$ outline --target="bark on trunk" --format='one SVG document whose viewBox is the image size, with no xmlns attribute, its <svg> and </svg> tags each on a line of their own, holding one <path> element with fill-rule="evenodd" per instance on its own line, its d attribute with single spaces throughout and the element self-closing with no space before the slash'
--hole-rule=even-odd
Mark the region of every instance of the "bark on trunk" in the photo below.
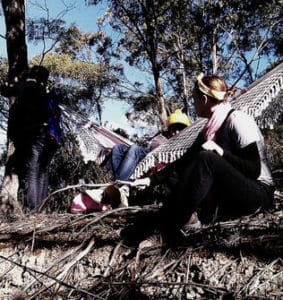
<svg viewBox="0 0 283 300">
<path fill-rule="evenodd" d="M 159 103 L 160 107 L 161 119 L 164 126 L 166 126 L 166 121 L 168 116 L 167 116 L 163 94 L 161 83 L 161 80 L 159 76 L 156 80 L 156 90 Z"/>
</svg>

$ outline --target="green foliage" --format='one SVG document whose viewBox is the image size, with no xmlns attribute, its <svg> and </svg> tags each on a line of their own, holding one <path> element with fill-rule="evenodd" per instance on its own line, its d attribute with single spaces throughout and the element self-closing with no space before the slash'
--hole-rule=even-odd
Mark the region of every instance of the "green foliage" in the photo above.
<svg viewBox="0 0 283 300">
<path fill-rule="evenodd" d="M 266 130 L 266 137 L 267 143 L 269 147 L 269 151 L 268 152 L 270 156 L 270 160 L 272 165 L 272 168 L 275 170 L 280 168 L 283 169 L 283 113 L 280 120 L 277 124 L 276 124 L 273 130 Z"/>
<path fill-rule="evenodd" d="M 71 55 L 67 54 L 48 53 L 44 58 L 43 65 L 49 69 L 50 75 L 54 80 L 56 82 L 60 81 L 61 83 L 60 89 L 64 91 L 63 93 L 69 100 L 68 104 L 72 106 L 87 117 L 93 116 L 94 114 L 98 114 L 98 119 L 101 120 L 102 106 L 104 100 L 107 99 L 107 95 L 112 92 L 112 88 L 119 82 L 114 70 L 105 63 L 100 63 L 96 64 L 89 62 L 76 59 L 73 59 Z M 40 57 L 36 57 L 31 60 L 31 64 L 38 64 Z"/>
<path fill-rule="evenodd" d="M 72 25 L 64 31 L 64 35 L 60 41 L 59 45 L 56 48 L 56 52 L 59 53 L 66 54 L 70 56 L 74 59 L 76 59 L 80 58 L 83 60 L 90 60 L 90 54 L 88 54 L 84 55 L 84 51 L 85 49 L 88 45 L 88 39 L 86 34 L 82 33 L 78 27 L 74 25 Z"/>
<path fill-rule="evenodd" d="M 83 82 L 89 80 L 95 80 L 92 78 L 97 78 L 99 75 L 98 69 L 98 65 L 93 64 L 83 61 L 75 60 L 68 54 L 61 54 L 49 53 L 44 59 L 43 63 L 49 70 L 51 74 L 59 77 L 66 78 L 70 78 L 75 80 L 79 80 L 82 84 Z M 39 57 L 32 58 L 31 64 L 37 64 L 39 61 Z"/>
<path fill-rule="evenodd" d="M 208 0 L 196 1 L 166 0 L 142 0 L 134 1 L 108 0 L 109 7 L 104 16 L 97 19 L 97 23 L 100 28 L 98 32 L 83 32 L 75 25 L 65 28 L 65 24 L 60 20 L 38 19 L 32 23 L 30 35 L 36 40 L 36 32 L 42 32 L 40 36 L 52 39 L 56 45 L 55 52 L 70 57 L 73 63 L 79 60 L 86 62 L 91 62 L 93 58 L 99 59 L 102 80 L 97 80 L 97 76 L 92 77 L 87 67 L 75 66 L 68 76 L 74 76 L 84 87 L 80 94 L 75 93 L 84 112 L 94 112 L 101 113 L 103 105 L 103 99 L 110 97 L 125 100 L 133 105 L 133 112 L 136 108 L 136 103 L 150 99 L 155 112 L 159 114 L 165 109 L 168 115 L 172 110 L 172 102 L 188 111 L 192 117 L 194 112 L 189 100 L 191 88 L 196 74 L 201 71 L 208 73 L 216 73 L 224 77 L 231 85 L 238 84 L 240 79 L 244 79 L 248 84 L 258 77 L 262 61 L 271 58 L 275 54 L 278 60 L 282 59 L 282 5 L 279 0 L 265 1 L 252 0 L 246 1 L 234 0 L 230 1 Z M 125 81 L 121 66 L 114 65 L 117 60 L 124 60 L 130 65 L 152 75 L 147 86 L 137 78 L 132 86 L 130 82 Z M 117 35 L 108 36 L 103 28 L 110 24 Z M 91 84 L 86 86 L 79 76 L 84 68 L 85 81 Z M 102 1 L 84 1 L 88 5 L 96 5 Z M 92 95 L 97 105 L 90 105 L 89 99 Z M 62 70 L 68 67 L 63 64 L 67 61 L 62 60 Z M 99 89 L 92 89 L 91 86 L 99 86 Z M 155 122 L 159 123 L 160 118 L 156 118 Z M 146 113 L 147 104 L 143 105 Z M 111 70 L 110 74 L 104 71 Z"/>
<path fill-rule="evenodd" d="M 8 80 L 8 63 L 7 59 L 3 58 L 0 58 L 0 79 L 2 83 Z"/>
<path fill-rule="evenodd" d="M 32 41 L 36 44 L 40 43 L 44 40 L 45 40 L 49 39 L 55 41 L 55 43 L 59 41 L 65 34 L 65 30 L 63 25 L 65 25 L 64 21 L 60 19 L 52 19 L 40 18 L 36 19 L 34 18 L 32 19 L 30 18 L 26 20 L 27 26 L 26 31 L 27 29 L 27 37 L 28 41 Z"/>
<path fill-rule="evenodd" d="M 273 170 L 273 175 L 276 185 L 277 188 L 282 190 L 283 186 L 283 114 L 281 114 L 281 117 L 272 130 L 265 129 L 264 134 L 265 138 L 268 149 L 268 153 L 271 164 L 272 172 Z"/>
<path fill-rule="evenodd" d="M 282 60 L 282 2 L 278 0 L 266 1 L 252 0 L 246 1 L 234 0 L 230 1 L 208 0 L 195 1 L 169 0 L 165 1 L 157 0 L 142 0 L 134 1 L 108 0 L 109 9 L 100 22 L 104 24 L 107 20 L 113 29 L 119 33 L 120 38 L 117 45 L 117 52 L 124 53 L 126 61 L 131 65 L 143 71 L 150 72 L 155 90 L 155 100 L 164 95 L 166 107 L 168 98 L 187 108 L 188 104 L 189 92 L 196 74 L 202 71 L 206 73 L 216 73 L 224 77 L 231 85 L 235 85 L 244 79 L 246 84 L 253 82 L 258 77 L 262 64 L 266 65 L 266 61 Z M 159 79 L 162 83 L 162 89 L 158 89 Z M 90 4 L 96 4 L 98 1 L 86 1 Z M 154 100 L 159 111 L 160 109 L 159 103 Z"/>
<path fill-rule="evenodd" d="M 30 41 L 34 41 L 36 44 L 40 42 L 45 46 L 42 53 L 36 57 L 32 59 L 32 64 L 44 64 L 50 71 L 55 81 L 63 83 L 63 88 L 66 92 L 70 101 L 75 108 L 87 116 L 96 115 L 96 119 L 101 123 L 101 116 L 103 107 L 103 103 L 106 99 L 114 97 L 118 90 L 116 87 L 119 83 L 122 72 L 121 64 L 112 65 L 111 60 L 112 56 L 116 57 L 111 50 L 111 39 L 105 35 L 102 31 L 94 32 L 82 32 L 79 27 L 73 24 L 66 28 L 65 23 L 62 19 L 51 19 L 46 10 L 46 18 L 28 19 L 28 36 Z"/>
<path fill-rule="evenodd" d="M 49 185 L 50 193 L 72 185 L 82 185 L 75 188 L 70 189 L 51 196 L 44 208 L 49 211 L 56 211 L 65 212 L 69 209 L 71 201 L 75 195 L 84 189 L 83 184 L 94 183 L 102 183 L 109 182 L 111 174 L 106 169 L 96 165 L 94 162 L 85 163 L 76 143 L 74 142 L 76 137 L 73 137 L 68 134 L 68 135 L 64 137 L 65 143 L 57 151 L 51 164 L 49 172 Z"/>
<path fill-rule="evenodd" d="M 261 118 L 266 119 L 266 125 L 271 124 L 271 128 L 264 129 L 264 133 L 267 145 L 268 145 L 268 153 L 270 157 L 271 165 L 273 170 L 279 169 L 279 168 L 283 169 L 283 91 L 273 100 L 271 107 L 266 109 L 262 114 Z"/>
</svg>

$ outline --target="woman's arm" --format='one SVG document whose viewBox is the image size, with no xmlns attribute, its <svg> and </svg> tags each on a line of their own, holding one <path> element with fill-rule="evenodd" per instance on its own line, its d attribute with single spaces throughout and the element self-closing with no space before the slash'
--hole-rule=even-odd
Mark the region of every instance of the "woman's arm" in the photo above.
<svg viewBox="0 0 283 300">
<path fill-rule="evenodd" d="M 261 164 L 260 163 L 260 157 L 258 149 L 257 144 L 258 143 L 254 142 L 241 149 L 235 154 L 227 150 L 224 150 L 223 157 L 225 159 L 238 170 L 249 177 L 255 179 L 260 175 Z"/>
<path fill-rule="evenodd" d="M 224 149 L 223 157 L 232 165 L 238 170 L 247 176 L 253 179 L 257 179 L 260 174 L 261 170 L 261 162 L 260 155 L 257 143 L 261 138 L 261 134 L 254 119 L 244 113 L 240 111 L 234 111 L 231 116 L 227 121 L 228 121 L 229 136 L 231 140 L 231 145 L 233 145 L 232 151 Z"/>
</svg>

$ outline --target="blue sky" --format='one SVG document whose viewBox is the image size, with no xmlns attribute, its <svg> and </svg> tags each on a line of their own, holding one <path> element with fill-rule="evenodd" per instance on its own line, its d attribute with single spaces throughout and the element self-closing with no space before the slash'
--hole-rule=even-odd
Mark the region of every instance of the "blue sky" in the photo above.
<svg viewBox="0 0 283 300">
<path fill-rule="evenodd" d="M 74 23 L 83 31 L 95 31 L 98 29 L 96 23 L 98 17 L 104 14 L 106 7 L 105 3 L 98 6 L 86 6 L 84 0 L 65 0 L 64 2 L 69 6 L 73 5 L 75 8 L 71 10 L 65 15 L 60 17 L 63 19 L 69 24 Z M 114 123 L 123 128 L 128 128 L 128 126 L 124 114 L 128 107 L 126 103 L 121 103 L 121 101 L 116 101 L 112 100 L 107 102 L 102 113 L 102 118 L 103 122 L 109 122 Z M 26 11 L 27 17 L 38 17 L 41 15 L 45 17 L 45 12 L 32 4 L 39 3 L 43 4 L 47 3 L 50 14 L 51 17 L 56 18 L 62 12 L 64 8 L 62 0 L 28 0 Z M 128 66 L 123 61 L 127 77 L 133 80 L 137 79 L 144 82 L 148 81 L 150 82 L 152 78 L 148 75 L 139 73 L 137 70 Z M 28 48 L 29 57 L 32 57 L 42 51 L 42 47 L 40 45 L 36 46 L 29 43 Z M 6 47 L 4 39 L 0 38 L 0 56 L 6 57 Z M 5 36 L 5 30 L 4 17 L 0 15 L 0 34 Z M 113 32 L 109 30 L 108 33 L 111 33 L 111 37 L 115 42 L 115 37 Z M 264 61 L 262 66 L 266 67 Z M 237 86 L 241 86 L 240 82 Z"/>
<path fill-rule="evenodd" d="M 68 24 L 75 23 L 82 31 L 95 31 L 98 29 L 96 23 L 97 17 L 103 15 L 106 8 L 105 3 L 98 6 L 86 6 L 84 1 L 65 1 L 66 5 L 76 7 L 68 12 L 61 18 Z M 102 121 L 104 122 L 108 121 L 114 125 L 130 130 L 125 117 L 125 111 L 129 108 L 128 104 L 112 100 L 106 103 L 102 115 Z M 65 8 L 61 0 L 49 0 L 46 1 L 50 16 L 56 18 Z M 40 15 L 45 16 L 45 12 L 37 6 L 36 6 L 31 3 L 39 3 L 43 4 L 44 0 L 30 1 L 27 1 L 26 14 L 27 18 L 36 16 L 39 17 Z M 32 44 L 28 44 L 28 54 L 30 58 L 42 51 L 42 46 Z M 0 56 L 7 57 L 5 41 L 3 38 L 0 38 Z M 137 72 L 125 65 L 127 75 L 131 78 L 135 78 L 137 76 Z M 5 36 L 5 28 L 4 17 L 0 15 L 0 34 Z M 115 38 L 112 33 L 112 38 Z"/>
</svg>

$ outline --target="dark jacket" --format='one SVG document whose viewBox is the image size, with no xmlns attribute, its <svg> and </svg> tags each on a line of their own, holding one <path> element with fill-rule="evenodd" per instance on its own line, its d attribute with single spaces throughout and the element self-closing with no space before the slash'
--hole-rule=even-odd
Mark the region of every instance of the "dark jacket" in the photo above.
<svg viewBox="0 0 283 300">
<path fill-rule="evenodd" d="M 5 91 L 5 96 L 13 96 L 17 97 L 16 101 L 12 104 L 10 111 L 8 123 L 8 134 L 12 140 L 16 142 L 25 139 L 27 140 L 32 139 L 37 136 L 42 129 L 47 125 L 48 120 L 48 116 L 46 98 L 46 87 L 40 83 L 33 79 L 28 79 L 23 82 L 10 87 L 7 87 Z"/>
</svg>

